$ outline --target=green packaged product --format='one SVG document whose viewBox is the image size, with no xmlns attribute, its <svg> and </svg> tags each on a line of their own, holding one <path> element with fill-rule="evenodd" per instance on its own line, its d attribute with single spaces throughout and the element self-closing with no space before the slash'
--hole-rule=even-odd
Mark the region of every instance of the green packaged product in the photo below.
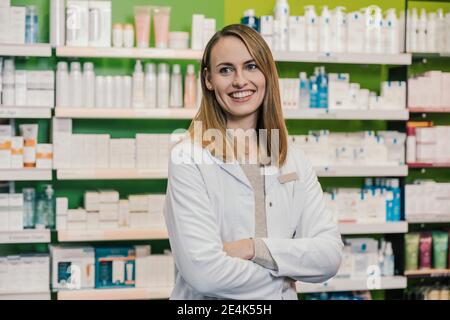
<svg viewBox="0 0 450 320">
<path fill-rule="evenodd" d="M 433 267 L 436 269 L 446 269 L 447 265 L 448 240 L 448 233 L 446 232 L 434 232 L 432 233 L 433 243 Z"/>
<path fill-rule="evenodd" d="M 404 235 L 405 241 L 405 269 L 406 271 L 417 270 L 418 268 L 418 260 L 419 246 L 420 234 L 418 233 L 409 233 Z"/>
</svg>

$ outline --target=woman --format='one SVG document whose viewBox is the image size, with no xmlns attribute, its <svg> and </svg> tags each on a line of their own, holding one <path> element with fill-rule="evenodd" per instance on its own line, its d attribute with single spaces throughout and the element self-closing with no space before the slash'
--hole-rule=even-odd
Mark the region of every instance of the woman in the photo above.
<svg viewBox="0 0 450 320">
<path fill-rule="evenodd" d="M 250 28 L 242 25 L 230 25 L 215 34 L 206 47 L 201 65 L 202 101 L 200 109 L 188 131 L 188 137 L 173 147 L 169 166 L 169 176 L 164 213 L 177 270 L 176 282 L 171 299 L 297 299 L 294 281 L 323 282 L 335 275 L 341 262 L 342 243 L 338 229 L 324 205 L 321 187 L 311 165 L 302 152 L 288 147 L 288 136 L 282 114 L 277 71 L 269 48 L 259 34 Z M 240 131 L 253 129 L 259 132 L 238 141 Z M 250 159 L 256 150 L 257 162 L 251 163 Z M 261 132 L 267 132 L 265 139 Z"/>
</svg>

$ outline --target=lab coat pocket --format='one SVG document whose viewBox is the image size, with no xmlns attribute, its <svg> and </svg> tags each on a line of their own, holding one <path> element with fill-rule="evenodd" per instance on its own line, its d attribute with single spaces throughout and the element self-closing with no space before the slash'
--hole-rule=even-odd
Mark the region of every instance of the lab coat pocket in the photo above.
<svg viewBox="0 0 450 320">
<path fill-rule="evenodd" d="M 245 193 L 235 190 L 231 190 L 225 194 L 224 208 L 223 213 L 223 234 L 227 241 L 233 241 L 254 236 L 254 199 L 253 193 Z"/>
</svg>

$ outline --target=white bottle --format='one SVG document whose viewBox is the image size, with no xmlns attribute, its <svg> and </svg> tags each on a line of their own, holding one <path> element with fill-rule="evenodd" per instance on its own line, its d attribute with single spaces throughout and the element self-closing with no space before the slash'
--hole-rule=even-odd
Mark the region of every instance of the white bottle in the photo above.
<svg viewBox="0 0 450 320">
<path fill-rule="evenodd" d="M 122 76 L 114 76 L 113 78 L 114 86 L 114 90 L 113 94 L 114 96 L 113 107 L 116 108 L 124 108 L 123 104 L 124 96 L 124 85 L 122 80 Z"/>
<path fill-rule="evenodd" d="M 279 20 L 275 19 L 273 21 L 273 50 L 276 51 L 281 51 L 282 46 L 281 43 L 281 25 Z"/>
<path fill-rule="evenodd" d="M 188 64 L 184 84 L 184 107 L 187 108 L 194 108 L 196 107 L 197 99 L 197 80 L 195 74 L 195 66 L 192 64 Z"/>
<path fill-rule="evenodd" d="M 384 33 L 386 36 L 385 53 L 392 54 L 399 53 L 399 44 L 400 46 L 399 37 L 399 21 L 398 21 L 395 8 L 387 9 L 386 16 Z"/>
<path fill-rule="evenodd" d="M 409 14 L 408 13 L 408 18 L 407 20 L 408 24 L 408 28 L 407 51 L 410 52 L 418 52 L 418 37 L 419 33 L 418 24 L 419 24 L 418 19 L 418 12 L 416 8 L 413 8 Z"/>
<path fill-rule="evenodd" d="M 418 21 L 418 30 L 417 47 L 417 51 L 420 52 L 426 52 L 427 36 L 427 18 L 426 9 L 422 8 L 420 13 L 420 17 Z"/>
<path fill-rule="evenodd" d="M 168 64 L 164 63 L 159 63 L 161 64 L 158 64 L 157 87 L 157 108 L 168 108 L 169 106 L 169 89 L 170 83 L 169 68 Z"/>
<path fill-rule="evenodd" d="M 106 92 L 105 85 L 105 77 L 103 76 L 96 76 L 95 79 L 95 107 L 98 108 L 104 108 L 106 104 L 105 97 L 105 90 Z"/>
<path fill-rule="evenodd" d="M 408 135 L 406 141 L 406 162 L 409 163 L 415 163 L 416 161 L 416 139 L 415 135 Z"/>
<path fill-rule="evenodd" d="M 382 11 L 380 7 L 375 7 L 374 12 L 375 10 L 374 17 L 374 28 L 373 32 L 375 48 L 375 52 L 378 53 L 383 53 L 384 49 L 383 35 L 382 31 L 383 27 L 383 18 Z"/>
<path fill-rule="evenodd" d="M 70 74 L 69 78 L 70 80 L 70 87 L 69 91 L 70 95 L 70 106 L 76 108 L 82 107 L 83 101 L 83 85 L 82 80 L 81 66 L 80 62 L 71 62 L 70 67 Z"/>
<path fill-rule="evenodd" d="M 306 72 L 300 72 L 299 75 L 299 108 L 302 109 L 308 109 L 310 105 L 309 87 L 309 83 Z"/>
<path fill-rule="evenodd" d="M 427 21 L 427 25 L 426 46 L 426 52 L 434 52 L 432 53 L 438 52 L 437 47 L 437 42 L 438 38 L 437 29 L 438 25 L 437 24 L 437 14 L 434 12 L 430 12 L 428 15 Z"/>
<path fill-rule="evenodd" d="M 439 52 L 445 52 L 445 45 L 446 41 L 445 34 L 445 20 L 444 13 L 442 8 L 437 9 L 437 32 L 436 47 L 436 51 Z"/>
<path fill-rule="evenodd" d="M 197 83 L 197 92 L 196 96 L 197 104 L 197 108 L 200 108 L 203 96 L 202 86 L 201 79 L 201 71 L 198 72 Z"/>
<path fill-rule="evenodd" d="M 330 38 L 330 52 L 344 52 L 346 49 L 346 41 L 347 43 L 346 34 L 346 29 L 347 27 L 346 22 L 345 7 L 339 6 L 332 11 L 331 19 Z"/>
<path fill-rule="evenodd" d="M 56 80 L 56 107 L 69 107 L 69 79 L 68 66 L 67 62 L 61 61 L 57 63 Z"/>
<path fill-rule="evenodd" d="M 385 276 L 389 277 L 394 276 L 394 268 L 395 270 L 394 263 L 394 256 L 391 242 L 387 242 L 385 251 L 384 252 L 383 266 L 382 275 Z"/>
<path fill-rule="evenodd" d="M 286 51 L 288 47 L 288 24 L 290 12 L 289 4 L 288 4 L 287 0 L 277 0 L 276 4 L 274 8 L 274 19 L 278 20 L 280 24 L 280 36 L 279 40 L 280 50 L 282 51 Z"/>
<path fill-rule="evenodd" d="M 405 48 L 406 42 L 405 43 L 406 36 L 405 15 L 405 11 L 401 10 L 400 13 L 398 23 L 398 35 L 399 45 L 398 43 L 399 52 L 405 52 Z"/>
<path fill-rule="evenodd" d="M 156 65 L 153 63 L 147 63 L 145 66 L 145 107 L 148 108 L 156 108 L 157 86 L 156 69 Z"/>
<path fill-rule="evenodd" d="M 114 81 L 113 76 L 106 76 L 105 79 L 105 107 L 108 108 L 113 108 L 114 106 Z"/>
<path fill-rule="evenodd" d="M 8 106 L 15 106 L 15 69 L 14 60 L 10 59 L 4 60 L 3 81 L 2 97 L 3 105 Z"/>
<path fill-rule="evenodd" d="M 122 81 L 124 89 L 123 92 L 123 108 L 130 108 L 132 104 L 132 77 L 130 76 L 123 76 Z"/>
<path fill-rule="evenodd" d="M 444 52 L 449 53 L 450 53 L 450 13 L 446 13 L 445 18 L 445 31 L 444 35 L 446 40 L 445 42 L 445 45 Z"/>
<path fill-rule="evenodd" d="M 319 52 L 330 52 L 330 47 L 331 29 L 330 31 L 331 15 L 328 6 L 323 6 L 322 11 L 320 18 L 319 25 Z"/>
<path fill-rule="evenodd" d="M 136 62 L 134 71 L 133 76 L 132 92 L 133 92 L 132 96 L 133 102 L 132 104 L 133 108 L 143 108 L 144 106 L 144 75 L 142 65 L 140 60 L 137 60 Z"/>
<path fill-rule="evenodd" d="M 305 6 L 304 9 L 305 9 L 306 27 L 306 38 L 307 44 L 306 48 L 308 52 L 318 52 L 318 20 L 317 15 L 315 11 L 315 6 Z"/>
<path fill-rule="evenodd" d="M 361 9 L 363 10 L 364 22 L 364 52 L 368 53 L 372 53 L 374 48 L 374 43 L 373 45 L 374 38 L 373 34 L 375 33 L 373 32 L 374 26 L 374 19 L 372 15 L 372 7 L 370 6 L 366 8 Z"/>
<path fill-rule="evenodd" d="M 83 107 L 91 108 L 94 107 L 95 103 L 95 79 L 94 64 L 91 62 L 85 62 L 83 65 L 83 88 L 84 88 L 83 92 L 84 92 L 83 96 L 84 98 Z"/>
<path fill-rule="evenodd" d="M 174 64 L 176 65 L 173 65 L 171 78 L 170 85 L 170 107 L 175 108 L 179 108 L 183 107 L 183 101 L 182 82 L 181 69 L 179 64 Z"/>
</svg>

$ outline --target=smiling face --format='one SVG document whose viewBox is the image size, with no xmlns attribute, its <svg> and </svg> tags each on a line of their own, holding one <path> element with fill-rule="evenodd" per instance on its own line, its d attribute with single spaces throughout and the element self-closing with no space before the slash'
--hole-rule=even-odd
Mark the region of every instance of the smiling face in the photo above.
<svg viewBox="0 0 450 320">
<path fill-rule="evenodd" d="M 264 75 L 258 67 L 243 42 L 235 36 L 227 36 L 222 38 L 216 43 L 211 52 L 210 68 L 206 70 L 206 85 L 209 90 L 214 91 L 216 99 L 227 115 L 227 127 L 247 129 L 256 127 L 258 114 L 258 110 L 263 101 L 265 93 L 266 81 Z"/>
</svg>

